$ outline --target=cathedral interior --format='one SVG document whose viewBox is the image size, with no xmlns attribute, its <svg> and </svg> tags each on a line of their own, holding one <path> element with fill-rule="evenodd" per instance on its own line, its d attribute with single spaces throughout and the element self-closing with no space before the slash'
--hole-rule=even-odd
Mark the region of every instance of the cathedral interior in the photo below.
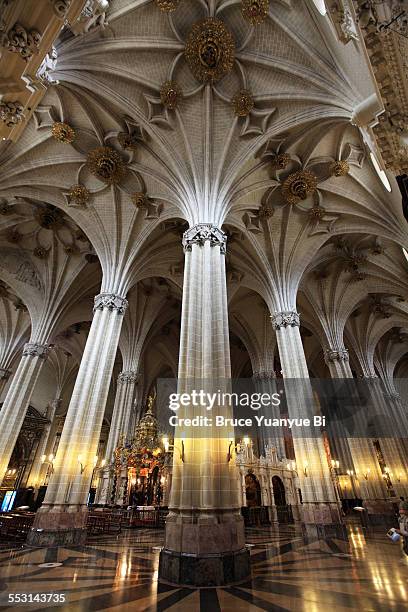
<svg viewBox="0 0 408 612">
<path fill-rule="evenodd" d="M 182 612 L 314 610 L 407 610 L 408 537 L 396 529 L 408 512 L 408 189 L 408 0 L 0 0 L 0 604 L 2 609 L 137 610 Z M 263 408 L 220 401 L 221 392 L 232 397 L 238 387 L 252 397 L 278 398 Z M 198 415 L 192 389 L 218 398 Z M 173 394 L 181 401 L 174 410 L 168 403 Z"/>
</svg>

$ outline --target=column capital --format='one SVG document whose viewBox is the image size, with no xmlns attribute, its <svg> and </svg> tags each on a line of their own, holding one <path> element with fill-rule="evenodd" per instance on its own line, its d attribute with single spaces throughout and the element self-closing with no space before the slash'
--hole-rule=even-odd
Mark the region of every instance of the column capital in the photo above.
<svg viewBox="0 0 408 612">
<path fill-rule="evenodd" d="M 330 348 L 325 350 L 325 359 L 326 363 L 330 362 L 343 361 L 349 361 L 349 353 L 347 349 L 343 347 L 344 348 L 338 349 L 334 349 Z"/>
<path fill-rule="evenodd" d="M 135 384 L 138 382 L 140 375 L 135 371 L 130 370 L 128 371 L 122 371 L 118 376 L 118 382 L 119 384 L 123 384 L 128 383 Z"/>
<path fill-rule="evenodd" d="M 222 254 L 226 254 L 227 235 L 218 227 L 210 223 L 205 223 L 201 224 L 198 224 L 185 231 L 183 235 L 182 243 L 184 251 L 191 251 L 194 243 L 203 246 L 206 241 L 209 241 L 211 246 L 220 246 L 220 250 Z"/>
<path fill-rule="evenodd" d="M 272 380 L 276 379 L 276 375 L 274 371 L 257 371 L 259 372 L 254 372 L 252 376 L 252 380 L 255 382 L 268 380 Z"/>
<path fill-rule="evenodd" d="M 38 358 L 46 359 L 49 353 L 50 348 L 48 344 L 30 343 L 25 343 L 23 350 L 23 356 L 40 357 Z"/>
<path fill-rule="evenodd" d="M 50 407 L 57 410 L 60 406 L 62 403 L 62 399 L 60 398 L 54 398 L 50 403 Z"/>
<path fill-rule="evenodd" d="M 12 371 L 5 368 L 1 368 L 0 366 L 0 380 L 8 380 L 10 376 L 12 373 Z"/>
<path fill-rule="evenodd" d="M 273 327 L 276 331 L 282 328 L 293 327 L 300 327 L 300 318 L 299 314 L 295 311 L 282 311 L 271 314 L 271 319 Z"/>
<path fill-rule="evenodd" d="M 102 293 L 94 297 L 94 312 L 97 310 L 103 310 L 105 307 L 111 311 L 116 310 L 118 314 L 123 315 L 125 312 L 128 305 L 128 301 L 124 298 L 118 295 L 109 293 Z"/>
</svg>

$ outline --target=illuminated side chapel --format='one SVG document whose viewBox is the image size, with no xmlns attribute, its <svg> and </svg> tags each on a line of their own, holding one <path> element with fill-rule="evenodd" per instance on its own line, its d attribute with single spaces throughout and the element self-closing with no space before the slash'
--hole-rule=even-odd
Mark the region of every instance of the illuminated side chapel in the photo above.
<svg viewBox="0 0 408 612">
<path fill-rule="evenodd" d="M 407 52 L 406 1 L 367 3 L 360 0 L 113 0 L 0 0 L 2 32 L 0 39 L 0 251 L 0 517 L 9 515 L 28 550 L 85 550 L 96 538 L 155 528 L 154 545 L 145 554 L 150 576 L 175 589 L 242 585 L 260 605 L 259 576 L 274 543 L 326 543 L 346 558 L 355 523 L 363 528 L 392 526 L 400 501 L 408 496 L 408 465 L 406 425 L 408 345 L 408 215 L 407 78 L 401 67 Z M 177 397 L 201 389 L 203 394 L 233 393 L 236 379 L 255 395 L 277 398 L 266 408 L 214 402 L 200 413 L 193 401 L 171 407 L 167 382 Z M 359 404 L 353 416 L 353 432 L 339 416 L 344 406 L 335 402 L 333 389 Z M 225 589 L 225 609 L 245 600 L 243 593 Z M 332 390 L 327 404 L 317 398 L 317 387 Z M 120 552 L 132 556 L 134 543 L 126 541 Z M 24 519 L 11 517 L 22 506 Z"/>
</svg>

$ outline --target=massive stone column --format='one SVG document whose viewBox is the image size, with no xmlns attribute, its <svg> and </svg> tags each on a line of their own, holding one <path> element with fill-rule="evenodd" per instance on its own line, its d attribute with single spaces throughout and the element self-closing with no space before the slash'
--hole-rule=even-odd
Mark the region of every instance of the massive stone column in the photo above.
<svg viewBox="0 0 408 612">
<path fill-rule="evenodd" d="M 378 514 L 378 508 L 382 508 L 386 495 L 385 488 L 379 464 L 376 458 L 374 447 L 371 440 L 367 437 L 368 433 L 365 415 L 358 412 L 352 416 L 357 429 L 356 434 L 361 433 L 352 437 L 345 436 L 345 432 L 339 432 L 339 439 L 335 441 L 342 455 L 340 468 L 344 473 L 347 469 L 353 471 L 353 485 L 356 492 L 363 500 L 370 514 Z M 356 393 L 353 377 L 350 366 L 348 352 L 345 347 L 327 349 L 325 356 L 327 364 L 333 379 L 344 379 L 349 382 L 348 389 L 350 396 Z"/>
<path fill-rule="evenodd" d="M 388 499 L 393 496 L 407 496 L 406 478 L 408 463 L 403 442 L 403 438 L 407 429 L 405 411 L 398 411 L 396 391 L 391 381 L 372 375 L 368 381 L 370 393 L 375 410 L 375 421 L 374 430 L 379 430 L 380 434 L 373 439 L 373 444 L 375 444 L 377 460 L 381 465 L 381 471 Z"/>
<path fill-rule="evenodd" d="M 46 416 L 49 420 L 49 424 L 45 428 L 43 432 L 37 448 L 33 464 L 28 479 L 28 486 L 32 486 L 36 488 L 43 485 L 50 464 L 42 462 L 42 458 L 45 454 L 48 462 L 50 454 L 51 454 L 55 436 L 53 428 L 56 412 L 61 404 L 61 398 L 56 398 L 51 401 L 47 410 Z"/>
<path fill-rule="evenodd" d="M 118 444 L 121 433 L 126 437 L 132 437 L 132 432 L 129 431 L 129 425 L 132 413 L 134 392 L 136 383 L 138 379 L 137 373 L 133 371 L 124 371 L 119 374 L 117 384 L 117 388 L 111 423 L 105 456 L 107 463 L 111 462 L 113 458 L 113 453 Z"/>
<path fill-rule="evenodd" d="M 10 370 L 6 368 L 0 367 L 0 398 L 6 385 L 6 384 L 12 373 L 11 370 Z"/>
<path fill-rule="evenodd" d="M 324 537 L 337 534 L 342 535 L 343 531 L 339 508 L 339 502 L 329 468 L 327 455 L 322 437 L 317 429 L 313 438 L 306 430 L 299 430 L 293 431 L 293 440 L 299 481 L 302 497 L 302 503 L 300 507 L 302 523 L 306 535 L 314 537 Z M 303 347 L 299 329 L 300 325 L 299 314 L 295 311 L 284 311 L 271 314 L 272 323 L 276 332 L 281 365 L 284 378 L 293 380 L 285 380 L 285 392 L 290 418 L 312 418 L 315 411 L 315 402 L 311 386 Z"/>
<path fill-rule="evenodd" d="M 127 300 L 116 294 L 103 293 L 95 297 L 94 316 L 72 395 L 54 464 L 54 472 L 50 480 L 44 502 L 37 513 L 33 531 L 29 534 L 28 543 L 35 545 L 76 544 L 84 542 L 86 537 L 87 506 L 86 505 L 93 472 L 109 387 L 124 314 L 127 306 Z"/>
<path fill-rule="evenodd" d="M 127 438 L 131 438 L 134 432 L 130 430 L 130 422 L 132 417 L 133 407 L 133 401 L 138 375 L 135 371 L 130 370 L 121 372 L 118 377 L 116 394 L 108 440 L 105 453 L 106 467 L 100 471 L 97 491 L 95 499 L 95 503 L 100 504 L 108 504 L 110 500 L 112 473 L 111 464 L 113 460 L 113 453 L 119 442 L 120 436 L 123 435 Z"/>
<path fill-rule="evenodd" d="M 215 428 L 190 429 L 177 428 L 175 434 L 172 485 L 165 535 L 165 544 L 160 556 L 159 577 L 172 583 L 199 586 L 222 585 L 249 578 L 249 554 L 245 547 L 243 520 L 241 516 L 236 466 L 230 452 L 233 447 L 233 427 Z M 185 262 L 179 366 L 179 393 L 191 392 L 195 384 L 208 392 L 214 392 L 214 387 L 225 389 L 225 380 L 231 377 L 230 364 L 225 259 L 226 236 L 220 229 L 210 224 L 199 224 L 186 231 L 183 238 Z M 214 418 L 216 414 L 231 415 L 232 409 L 216 406 L 210 415 Z M 195 409 L 191 405 L 177 412 L 180 417 L 192 415 Z"/>
<path fill-rule="evenodd" d="M 9 461 L 26 414 L 31 397 L 43 364 L 49 352 L 49 348 L 47 344 L 42 344 L 38 342 L 29 342 L 24 347 L 22 357 L 7 393 L 2 407 L 0 413 L 0 481 L 3 478 L 8 466 Z"/>
<path fill-rule="evenodd" d="M 266 446 L 271 446 L 275 448 L 278 459 L 283 461 L 286 457 L 286 454 L 283 433 L 280 433 L 280 429 L 262 426 L 259 426 L 259 436 L 261 448 L 260 452 L 264 454 Z M 270 396 L 277 393 L 276 376 L 273 371 L 263 371 L 254 373 L 252 377 L 255 389 L 257 393 L 266 393 Z M 268 418 L 280 418 L 280 406 L 271 406 L 261 412 Z"/>
</svg>

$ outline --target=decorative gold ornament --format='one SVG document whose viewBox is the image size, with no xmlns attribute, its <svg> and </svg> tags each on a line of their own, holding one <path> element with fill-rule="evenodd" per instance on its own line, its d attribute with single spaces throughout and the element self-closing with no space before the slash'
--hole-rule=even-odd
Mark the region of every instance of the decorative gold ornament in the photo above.
<svg viewBox="0 0 408 612">
<path fill-rule="evenodd" d="M 326 211 L 323 207 L 319 206 L 314 206 L 310 209 L 309 213 L 310 217 L 311 217 L 316 220 L 322 220 L 326 213 Z"/>
<path fill-rule="evenodd" d="M 125 132 L 121 132 L 123 133 L 119 133 L 118 138 L 119 143 L 123 149 L 128 150 L 135 151 L 137 148 L 137 144 L 136 140 L 133 135 Z"/>
<path fill-rule="evenodd" d="M 54 122 L 52 129 L 52 134 L 55 139 L 60 142 L 66 144 L 71 144 L 75 140 L 76 136 L 75 130 L 71 126 L 66 123 L 58 122 Z"/>
<path fill-rule="evenodd" d="M 35 248 L 33 252 L 34 256 L 40 259 L 46 259 L 48 255 L 48 250 L 45 248 L 41 246 L 36 248 Z"/>
<path fill-rule="evenodd" d="M 253 98 L 252 93 L 248 90 L 243 89 L 238 92 L 231 100 L 235 115 L 239 117 L 245 117 L 249 115 L 251 111 L 254 107 L 254 102 Z"/>
<path fill-rule="evenodd" d="M 163 12 L 172 12 L 176 10 L 180 2 L 180 0 L 156 0 L 156 3 L 159 9 Z"/>
<path fill-rule="evenodd" d="M 112 148 L 108 146 L 101 146 L 89 152 L 87 159 L 87 164 L 89 169 L 92 174 L 105 183 L 109 185 L 118 183 L 123 179 L 126 174 L 127 170 L 123 160 L 119 154 Z"/>
<path fill-rule="evenodd" d="M 87 188 L 80 184 L 76 184 L 71 187 L 68 195 L 70 201 L 72 200 L 76 205 L 81 206 L 86 206 L 89 200 L 90 194 Z"/>
<path fill-rule="evenodd" d="M 179 85 L 174 81 L 166 81 L 162 86 L 160 90 L 160 96 L 162 104 L 167 108 L 173 110 L 177 107 L 180 100 L 182 96 L 182 91 Z"/>
<path fill-rule="evenodd" d="M 205 19 L 194 24 L 187 38 L 185 53 L 186 60 L 195 78 L 202 83 L 214 82 L 218 81 L 231 71 L 233 67 L 235 56 L 235 43 L 232 35 L 221 20 L 215 18 Z"/>
<path fill-rule="evenodd" d="M 333 176 L 337 177 L 341 177 L 347 175 L 350 169 L 350 167 L 347 161 L 343 160 L 339 160 L 332 163 L 331 162 L 330 169 L 330 174 Z"/>
<path fill-rule="evenodd" d="M 132 201 L 135 206 L 139 209 L 144 208 L 146 208 L 148 203 L 148 199 L 145 193 L 141 192 L 136 192 L 132 194 Z"/>
<path fill-rule="evenodd" d="M 275 154 L 271 159 L 272 168 L 277 169 L 285 169 L 290 162 L 291 158 L 289 154 L 284 153 L 282 154 Z"/>
<path fill-rule="evenodd" d="M 289 204 L 297 204 L 300 200 L 304 200 L 316 191 L 318 183 L 317 178 L 314 174 L 307 170 L 300 171 L 290 174 L 282 186 L 282 194 L 285 201 Z"/>
<path fill-rule="evenodd" d="M 253 25 L 258 25 L 265 21 L 269 11 L 269 0 L 242 0 L 241 5 L 241 9 L 244 19 Z"/>
<path fill-rule="evenodd" d="M 262 205 L 260 208 L 258 213 L 260 218 L 270 218 L 273 216 L 274 212 L 274 210 L 272 206 L 270 205 Z"/>
</svg>

